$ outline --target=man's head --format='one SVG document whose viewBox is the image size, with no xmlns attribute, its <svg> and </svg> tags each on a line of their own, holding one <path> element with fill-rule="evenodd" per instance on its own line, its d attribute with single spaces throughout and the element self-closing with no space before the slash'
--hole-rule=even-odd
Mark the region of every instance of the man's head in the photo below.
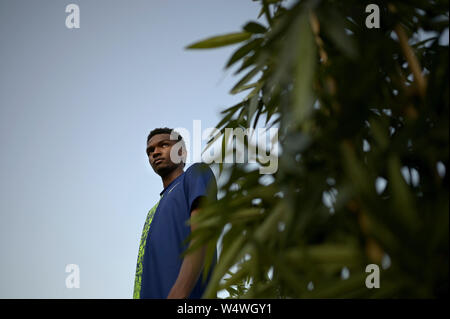
<svg viewBox="0 0 450 319">
<path fill-rule="evenodd" d="M 147 140 L 147 145 L 146 152 L 151 166 L 156 173 L 162 177 L 165 176 L 177 168 L 183 168 L 185 164 L 186 154 L 186 147 L 181 135 L 172 129 L 168 128 L 156 128 L 149 133 Z"/>
</svg>

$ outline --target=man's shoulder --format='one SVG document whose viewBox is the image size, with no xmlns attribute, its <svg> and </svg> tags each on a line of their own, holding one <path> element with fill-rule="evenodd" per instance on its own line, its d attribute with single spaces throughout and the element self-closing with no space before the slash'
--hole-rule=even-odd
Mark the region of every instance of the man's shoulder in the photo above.
<svg viewBox="0 0 450 319">
<path fill-rule="evenodd" d="M 198 162 L 193 164 L 187 169 L 185 174 L 188 175 L 210 175 L 214 176 L 214 175 L 209 165 L 205 163 L 202 162 Z"/>
<path fill-rule="evenodd" d="M 216 185 L 216 178 L 212 170 L 209 165 L 205 163 L 200 162 L 192 164 L 186 171 L 184 181 L 185 181 L 185 185 L 189 185 L 196 184 L 199 182 L 208 185 Z"/>
<path fill-rule="evenodd" d="M 209 165 L 205 163 L 200 162 L 192 164 L 186 171 L 184 182 L 186 192 L 191 195 L 207 196 L 208 192 L 215 197 L 217 196 L 217 183 L 216 178 L 212 170 Z"/>
</svg>

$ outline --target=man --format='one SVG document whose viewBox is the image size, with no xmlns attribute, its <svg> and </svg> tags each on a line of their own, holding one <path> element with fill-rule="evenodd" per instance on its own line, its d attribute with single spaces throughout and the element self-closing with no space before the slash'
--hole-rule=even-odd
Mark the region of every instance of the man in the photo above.
<svg viewBox="0 0 450 319">
<path fill-rule="evenodd" d="M 217 188 L 215 178 L 210 168 L 205 165 L 194 164 L 184 172 L 186 153 L 184 142 L 181 136 L 172 129 L 166 128 L 158 128 L 151 131 L 147 139 L 147 154 L 151 167 L 161 177 L 164 189 L 160 194 L 160 200 L 149 212 L 142 233 L 137 264 L 133 298 L 201 298 L 209 279 L 210 273 L 205 283 L 202 279 L 202 273 L 205 254 L 204 247 L 182 258 L 182 253 L 189 247 L 185 242 L 186 237 L 195 229 L 195 225 L 189 225 L 187 222 L 191 216 L 197 215 L 200 211 L 199 206 L 200 202 L 207 194 L 210 189 L 216 198 Z"/>
</svg>

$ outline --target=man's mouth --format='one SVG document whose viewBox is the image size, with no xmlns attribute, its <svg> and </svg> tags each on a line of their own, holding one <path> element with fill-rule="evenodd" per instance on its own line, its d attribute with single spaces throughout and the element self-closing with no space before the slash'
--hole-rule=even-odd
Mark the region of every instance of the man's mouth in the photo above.
<svg viewBox="0 0 450 319">
<path fill-rule="evenodd" d="M 163 163 L 163 159 L 158 159 L 154 161 L 154 165 L 157 165 L 161 163 L 162 161 Z"/>
</svg>

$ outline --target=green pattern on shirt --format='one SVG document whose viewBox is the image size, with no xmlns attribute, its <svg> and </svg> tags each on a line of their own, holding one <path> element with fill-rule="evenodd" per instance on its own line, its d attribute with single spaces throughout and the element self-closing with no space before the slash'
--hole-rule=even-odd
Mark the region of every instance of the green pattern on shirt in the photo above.
<svg viewBox="0 0 450 319">
<path fill-rule="evenodd" d="M 150 226 L 159 203 L 159 201 L 152 207 L 148 213 L 143 229 L 139 248 L 135 279 L 134 288 L 133 299 L 140 299 L 141 284 L 143 265 L 143 260 L 147 237 Z"/>
</svg>

